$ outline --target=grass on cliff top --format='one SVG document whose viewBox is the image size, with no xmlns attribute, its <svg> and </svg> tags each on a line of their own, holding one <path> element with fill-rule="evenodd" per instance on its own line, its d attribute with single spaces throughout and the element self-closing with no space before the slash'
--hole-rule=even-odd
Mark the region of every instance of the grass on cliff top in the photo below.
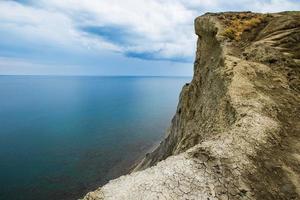
<svg viewBox="0 0 300 200">
<path fill-rule="evenodd" d="M 225 14 L 218 17 L 224 24 L 225 25 L 225 29 L 224 30 L 221 34 L 225 37 L 229 38 L 230 40 L 234 40 L 238 41 L 241 39 L 241 35 L 246 31 L 249 31 L 254 28 L 258 26 L 263 22 L 265 21 L 266 16 L 262 14 L 248 13 L 241 13 L 237 14 Z"/>
<path fill-rule="evenodd" d="M 285 12 L 281 12 L 281 14 L 294 15 L 300 15 L 300 11 L 283 11 Z"/>
</svg>

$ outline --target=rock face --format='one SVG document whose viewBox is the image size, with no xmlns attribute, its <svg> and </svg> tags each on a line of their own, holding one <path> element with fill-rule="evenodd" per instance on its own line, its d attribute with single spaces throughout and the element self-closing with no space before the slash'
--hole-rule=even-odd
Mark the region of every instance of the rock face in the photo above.
<svg viewBox="0 0 300 200">
<path fill-rule="evenodd" d="M 118 200 L 143 199 L 193 199 L 197 200 L 228 199 L 247 199 L 270 200 L 285 199 L 289 200 L 300 199 L 300 12 L 288 12 L 273 14 L 246 13 L 221 13 L 215 14 L 209 13 L 197 18 L 195 22 L 195 29 L 198 36 L 196 59 L 194 65 L 194 77 L 190 84 L 186 84 L 182 90 L 177 110 L 165 139 L 160 144 L 157 149 L 147 155 L 131 174 L 113 180 L 97 190 L 86 195 L 85 200 L 110 199 Z"/>
</svg>

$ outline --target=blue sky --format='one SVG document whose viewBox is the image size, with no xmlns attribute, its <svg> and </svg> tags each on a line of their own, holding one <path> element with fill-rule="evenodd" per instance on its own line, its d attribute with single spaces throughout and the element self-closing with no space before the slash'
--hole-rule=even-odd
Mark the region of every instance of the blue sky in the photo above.
<svg viewBox="0 0 300 200">
<path fill-rule="evenodd" d="M 248 10 L 260 12 L 274 12 L 288 10 L 300 10 L 300 0 L 170 0 L 32 0 L 0 0 L 0 74 L 36 74 L 59 75 L 145 75 L 188 76 L 192 75 L 196 39 L 193 26 L 194 18 L 206 12 L 216 12 L 230 10 Z"/>
</svg>

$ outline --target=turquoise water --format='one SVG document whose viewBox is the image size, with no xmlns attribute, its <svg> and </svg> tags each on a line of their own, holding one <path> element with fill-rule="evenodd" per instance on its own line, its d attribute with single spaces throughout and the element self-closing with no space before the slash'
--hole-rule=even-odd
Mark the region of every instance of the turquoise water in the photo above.
<svg viewBox="0 0 300 200">
<path fill-rule="evenodd" d="M 154 145 L 163 138 L 165 130 L 168 127 L 177 105 L 179 93 L 184 83 L 189 82 L 191 78 L 147 77 L 64 77 L 42 76 L 0 76 L 0 199 L 19 200 L 75 199 L 113 178 L 125 173 L 134 162 L 139 159 Z"/>
</svg>

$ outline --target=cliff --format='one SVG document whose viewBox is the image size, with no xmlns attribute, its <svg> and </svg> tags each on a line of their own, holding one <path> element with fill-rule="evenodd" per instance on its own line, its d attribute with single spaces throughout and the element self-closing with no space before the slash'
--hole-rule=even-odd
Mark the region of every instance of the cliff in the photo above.
<svg viewBox="0 0 300 200">
<path fill-rule="evenodd" d="M 108 199 L 203 199 L 207 200 L 216 199 L 300 199 L 300 19 L 300 12 L 287 12 L 272 14 L 260 14 L 247 12 L 239 13 L 227 12 L 229 13 L 208 13 L 195 19 L 195 30 L 198 38 L 193 80 L 183 87 L 176 113 L 166 136 L 157 149 L 147 155 L 131 174 L 113 180 L 97 190 L 86 195 L 85 200 Z"/>
</svg>

